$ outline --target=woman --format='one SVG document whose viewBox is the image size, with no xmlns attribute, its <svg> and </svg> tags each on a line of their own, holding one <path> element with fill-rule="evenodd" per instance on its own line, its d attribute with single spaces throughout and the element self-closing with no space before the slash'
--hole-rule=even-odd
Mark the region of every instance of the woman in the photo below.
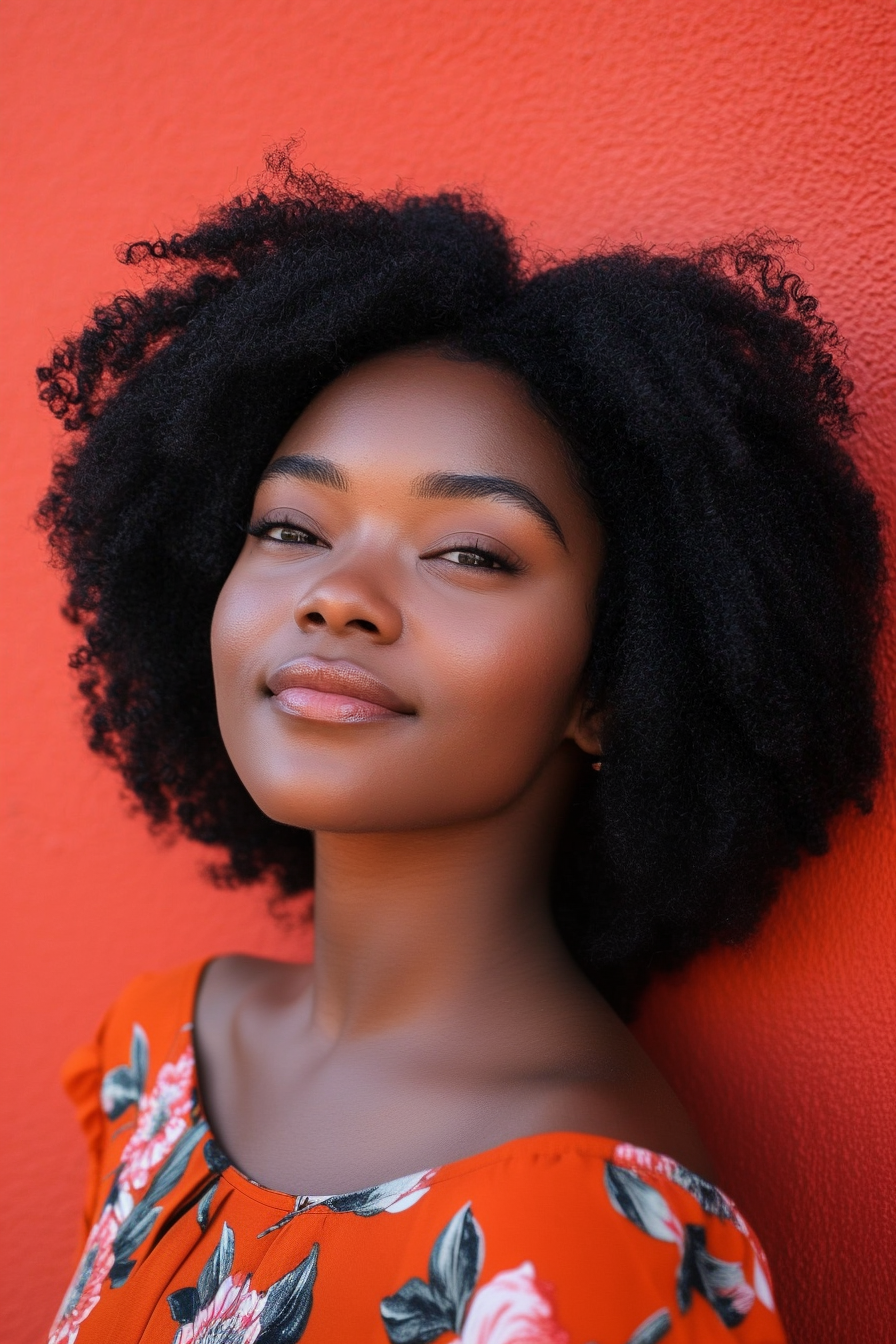
<svg viewBox="0 0 896 1344">
<path fill-rule="evenodd" d="M 495 217 L 464 197 L 360 199 L 278 161 L 264 187 L 208 215 L 191 234 L 128 249 L 125 260 L 162 273 L 147 293 L 116 298 L 40 372 L 44 398 L 73 435 L 41 514 L 71 578 L 69 612 L 86 636 L 78 658 L 95 748 L 111 757 L 150 816 L 230 853 L 217 875 L 230 883 L 273 878 L 286 896 L 314 886 L 315 958 L 312 967 L 234 955 L 139 979 L 66 1071 L 93 1153 L 84 1253 L 50 1339 L 288 1344 L 294 1341 L 560 1341 L 783 1340 L 763 1254 L 737 1210 L 719 1190 L 696 1128 L 623 1024 L 652 973 L 750 933 L 773 897 L 782 869 L 826 848 L 827 822 L 850 801 L 867 811 L 881 756 L 871 666 L 883 565 L 875 504 L 841 445 L 851 423 L 834 330 L 760 240 L 676 258 L 633 250 L 534 269 Z"/>
</svg>

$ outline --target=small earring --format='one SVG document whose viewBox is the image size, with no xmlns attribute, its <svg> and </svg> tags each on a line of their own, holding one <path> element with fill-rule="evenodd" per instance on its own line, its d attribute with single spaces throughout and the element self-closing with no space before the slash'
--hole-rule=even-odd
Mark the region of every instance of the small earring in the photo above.
<svg viewBox="0 0 896 1344">
<path fill-rule="evenodd" d="M 603 761 L 603 757 L 599 756 L 594 759 L 591 764 L 591 768 L 596 771 L 600 771 L 602 767 Z"/>
</svg>

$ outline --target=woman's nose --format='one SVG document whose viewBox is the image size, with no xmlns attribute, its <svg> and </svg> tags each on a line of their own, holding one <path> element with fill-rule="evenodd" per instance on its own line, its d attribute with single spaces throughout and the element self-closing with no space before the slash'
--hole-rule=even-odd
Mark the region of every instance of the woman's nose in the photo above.
<svg viewBox="0 0 896 1344">
<path fill-rule="evenodd" d="M 333 634 L 364 633 L 378 643 L 392 643 L 401 635 L 403 624 L 399 606 L 360 572 L 344 571 L 324 577 L 297 603 L 294 614 L 297 626 L 306 633 L 326 630 Z"/>
</svg>

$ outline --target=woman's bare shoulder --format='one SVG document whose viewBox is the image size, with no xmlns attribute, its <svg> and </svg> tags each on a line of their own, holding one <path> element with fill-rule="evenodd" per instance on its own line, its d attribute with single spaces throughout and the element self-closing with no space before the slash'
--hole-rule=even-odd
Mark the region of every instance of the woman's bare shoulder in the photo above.
<svg viewBox="0 0 896 1344">
<path fill-rule="evenodd" d="M 521 1055 L 519 1040 L 505 1042 L 508 1051 L 500 1059 L 489 1049 L 496 1073 L 505 1060 L 523 1088 L 508 1088 L 506 1138 L 521 1132 L 580 1132 L 617 1140 L 669 1156 L 710 1181 L 714 1180 L 713 1163 L 683 1105 L 663 1075 L 626 1027 L 603 1004 L 598 1012 L 579 1012 L 564 1020 L 564 1032 L 533 1033 Z M 229 1073 L 233 1023 L 246 1005 L 262 1009 L 260 1021 L 272 1025 L 279 1007 L 286 1008 L 305 992 L 310 982 L 311 966 L 242 954 L 214 958 L 204 972 L 196 1005 L 196 1032 L 208 1066 Z M 558 1057 L 551 1044 L 551 1036 L 564 1042 Z"/>
<path fill-rule="evenodd" d="M 608 1032 L 606 1016 L 600 1020 L 600 1046 L 592 1054 L 582 1041 L 579 1067 L 572 1069 L 568 1077 L 559 1084 L 550 1102 L 552 1128 L 583 1132 L 614 1139 L 666 1155 L 712 1182 L 715 1178 L 713 1163 L 695 1124 L 665 1076 L 628 1029 L 613 1014 L 613 1023 Z"/>
<path fill-rule="evenodd" d="M 196 1025 L 207 1033 L 230 1023 L 239 1006 L 247 997 L 257 995 L 274 998 L 301 992 L 310 977 L 310 965 L 260 957 L 242 953 L 218 956 L 208 962 L 203 972 L 196 1000 Z"/>
</svg>

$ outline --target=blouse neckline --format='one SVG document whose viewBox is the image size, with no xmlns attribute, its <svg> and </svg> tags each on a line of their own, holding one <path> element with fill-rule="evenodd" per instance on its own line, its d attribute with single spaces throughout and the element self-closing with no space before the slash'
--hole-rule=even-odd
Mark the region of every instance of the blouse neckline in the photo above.
<svg viewBox="0 0 896 1344">
<path fill-rule="evenodd" d="M 183 1029 L 188 1033 L 193 1060 L 194 1086 L 197 1110 L 206 1127 L 207 1139 L 219 1150 L 227 1164 L 221 1171 L 221 1177 L 250 1198 L 267 1206 L 292 1210 L 304 1201 L 309 1201 L 309 1211 L 319 1204 L 324 1212 L 331 1201 L 372 1195 L 376 1191 L 393 1184 L 410 1185 L 425 1176 L 429 1185 L 466 1175 L 483 1167 L 526 1154 L 548 1155 L 579 1150 L 585 1156 L 611 1160 L 620 1147 L 642 1154 L 654 1165 L 673 1167 L 704 1185 L 716 1189 L 711 1182 L 686 1168 L 675 1159 L 610 1137 L 575 1131 L 547 1131 L 515 1137 L 483 1150 L 422 1171 L 399 1176 L 355 1190 L 324 1195 L 307 1193 L 291 1194 L 277 1190 L 253 1178 L 239 1168 L 216 1136 L 202 1097 L 198 1064 L 198 1046 L 195 1028 L 195 1012 L 203 973 L 217 957 L 208 957 L 194 964 L 192 975 L 187 979 L 186 996 L 189 1015 Z"/>
</svg>

